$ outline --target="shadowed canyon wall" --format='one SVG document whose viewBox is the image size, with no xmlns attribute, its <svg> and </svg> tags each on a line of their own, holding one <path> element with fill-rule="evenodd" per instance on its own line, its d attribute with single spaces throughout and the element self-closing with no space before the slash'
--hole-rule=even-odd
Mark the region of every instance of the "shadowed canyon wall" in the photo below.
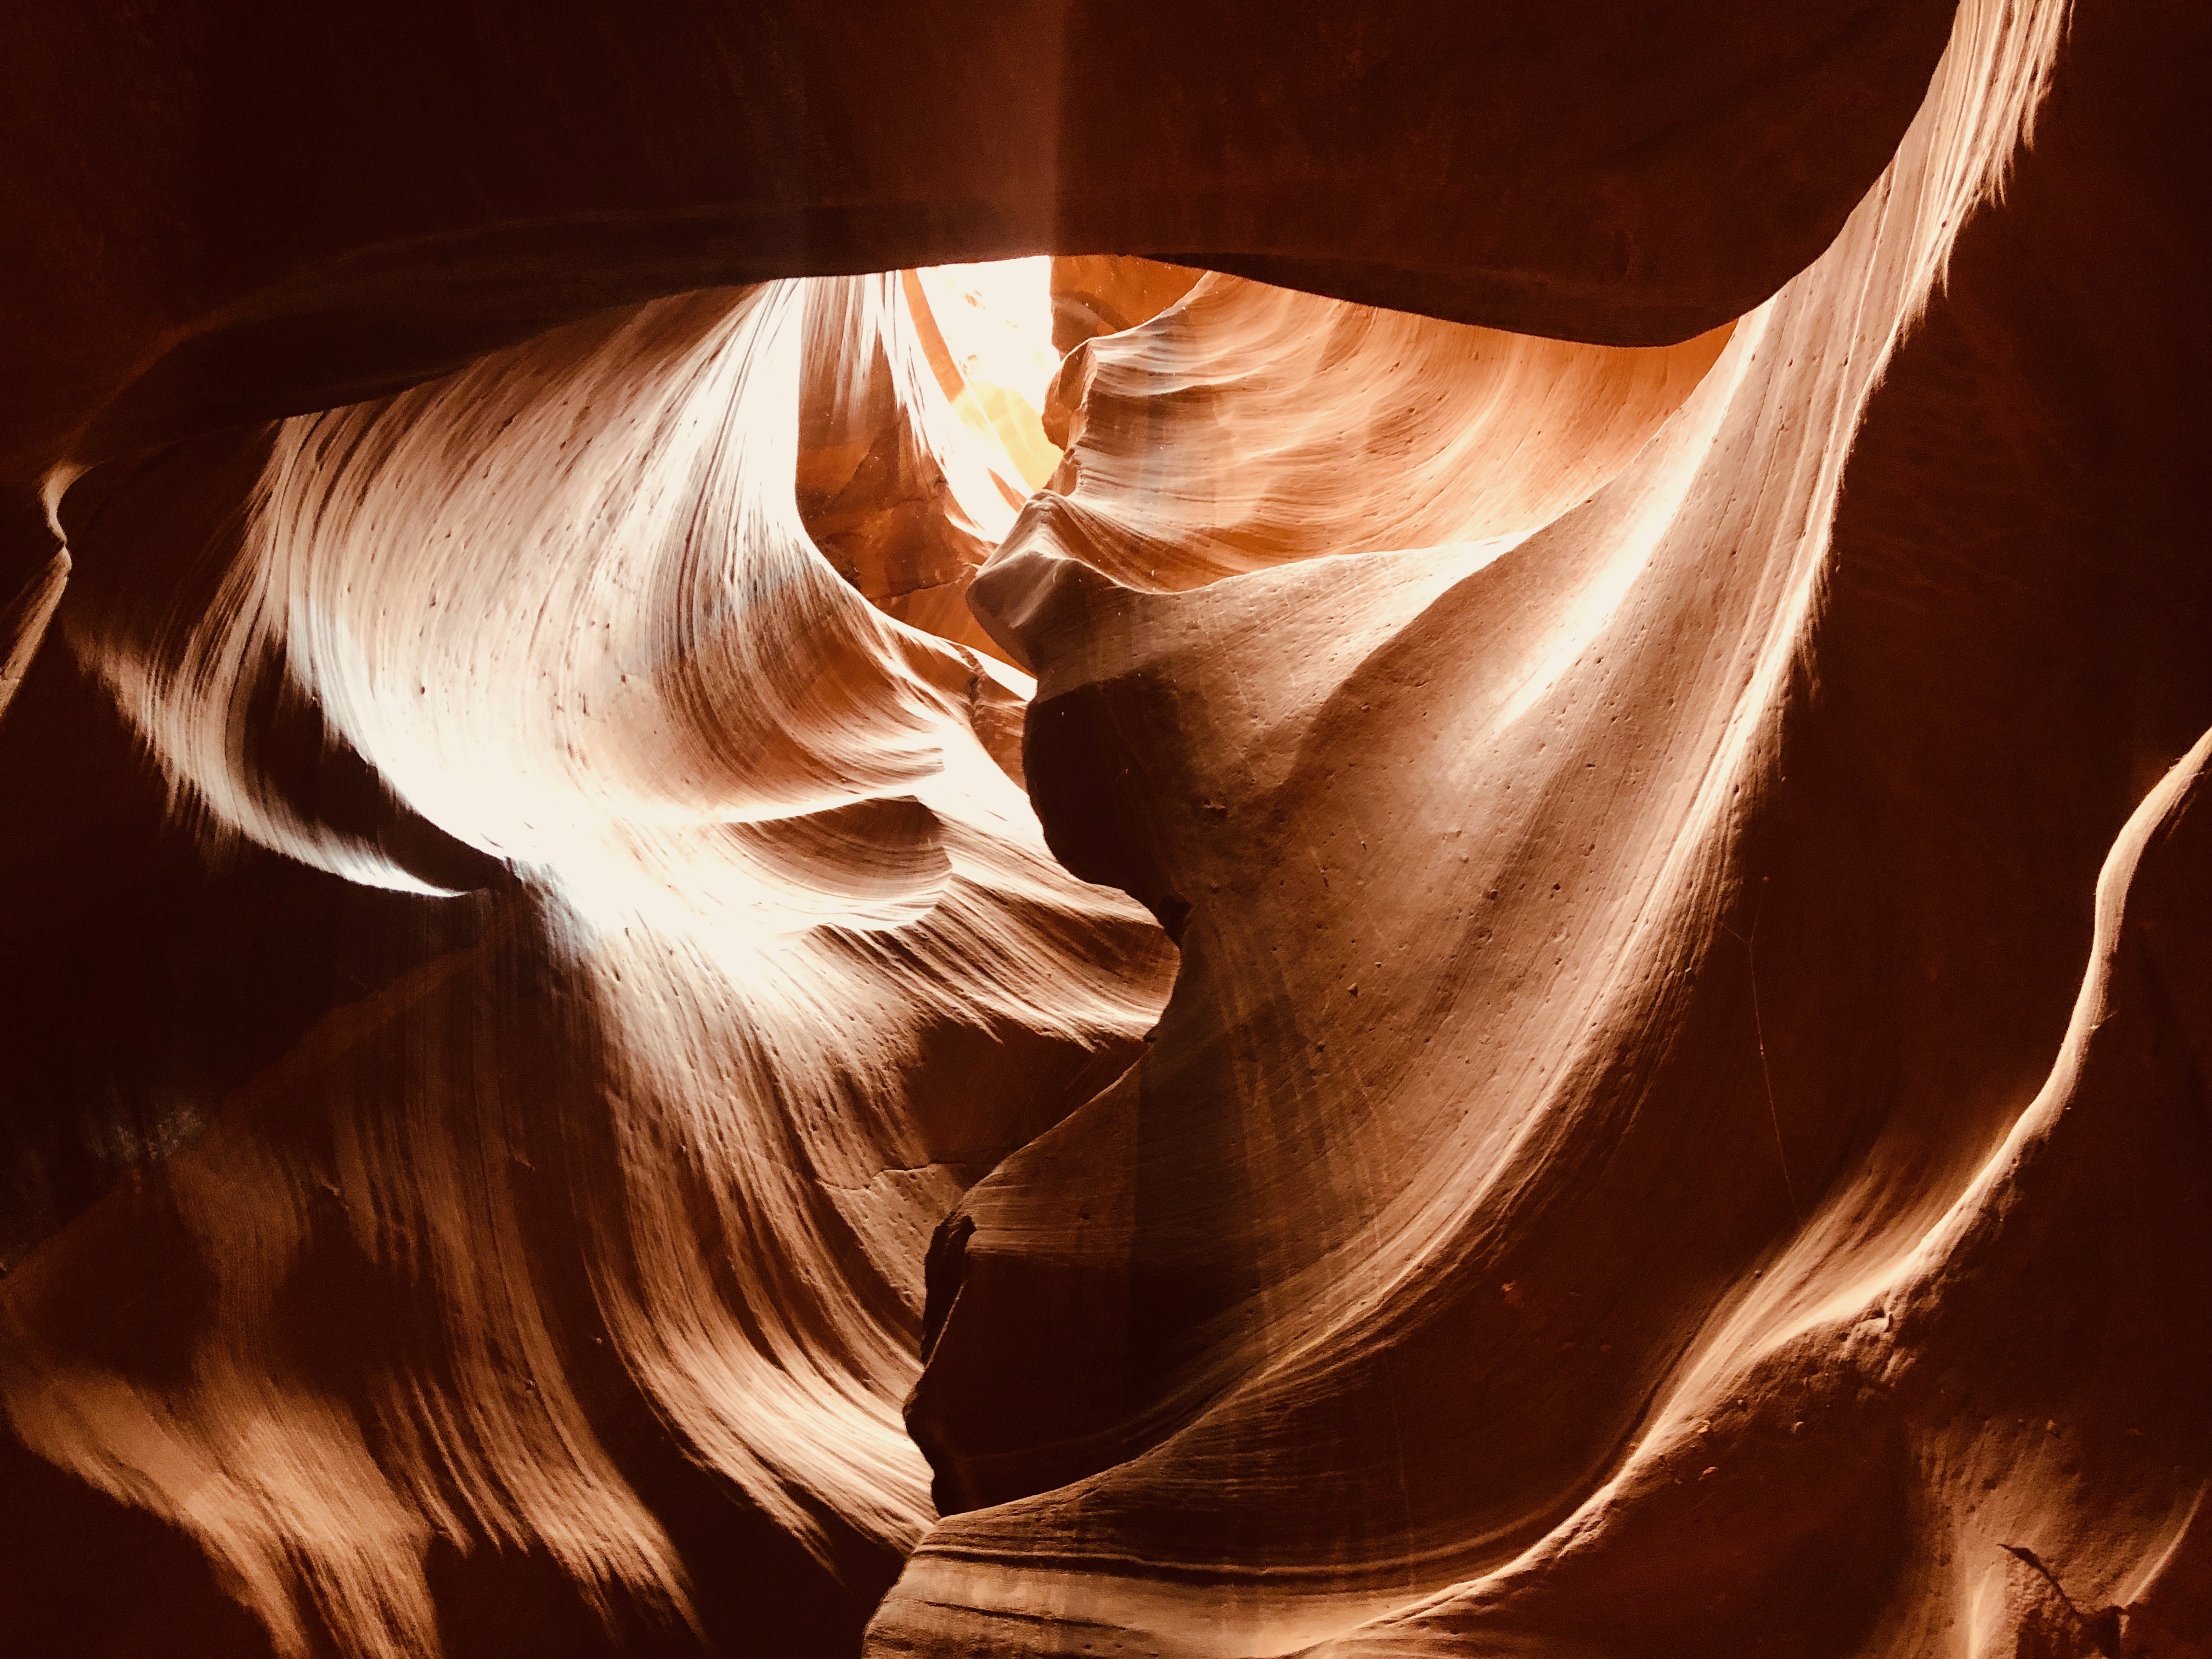
<svg viewBox="0 0 2212 1659">
<path fill-rule="evenodd" d="M 2203 18 L 2185 7 L 1613 5 L 1455 21 L 1415 8 L 781 11 L 671 5 L 644 13 L 31 7 L 15 29 L 6 422 L 0 1217 L 0 1612 L 12 1650 L 40 1655 L 1796 1656 L 1808 1659 L 2212 1654 L 2212 969 L 2206 956 L 2212 586 L 2204 569 Z M 1025 283 L 1018 340 L 988 309 Z"/>
</svg>

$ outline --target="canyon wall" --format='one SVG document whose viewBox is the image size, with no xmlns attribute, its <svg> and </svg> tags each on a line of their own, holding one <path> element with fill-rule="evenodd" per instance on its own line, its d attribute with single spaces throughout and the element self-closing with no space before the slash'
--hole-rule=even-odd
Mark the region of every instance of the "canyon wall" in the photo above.
<svg viewBox="0 0 2212 1659">
<path fill-rule="evenodd" d="M 647 15 L 33 9 L 17 63 L 4 536 L 7 1117 L 0 1188 L 0 1618 L 31 1654 L 1784 1655 L 1840 1659 L 2212 1653 L 2212 1322 L 2204 811 L 2212 586 L 2203 569 L 2204 183 L 2193 155 L 2206 23 L 2183 7 L 1613 7 L 1452 23 L 1413 9 L 771 13 L 671 5 Z M 960 354 L 939 260 L 1052 252 L 1059 372 L 1037 408 Z"/>
</svg>

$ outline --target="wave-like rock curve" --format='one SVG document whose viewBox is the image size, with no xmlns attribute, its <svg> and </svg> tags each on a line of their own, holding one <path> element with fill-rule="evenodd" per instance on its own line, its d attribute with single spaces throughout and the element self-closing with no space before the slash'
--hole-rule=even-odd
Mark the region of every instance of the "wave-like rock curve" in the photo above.
<svg viewBox="0 0 2212 1659">
<path fill-rule="evenodd" d="M 403 7 L 356 40 L 341 10 L 236 29 L 150 7 L 42 6 L 7 110 L 29 161 L 7 203 L 20 397 L 0 424 L 0 773 L 38 794 L 0 824 L 0 1001 L 12 1012 L 0 1220 L 0 1622 L 31 1652 L 1157 1656 L 1762 1655 L 1794 1659 L 2193 1659 L 2212 1650 L 2203 833 L 2212 593 L 2201 569 L 2202 197 L 2176 181 L 2206 25 L 2178 6 L 1591 6 L 1540 20 L 1369 5 L 1262 30 L 1235 9 L 749 13 L 677 4 L 623 20 Z M 892 265 L 1049 249 L 1063 369 L 1038 414 L 955 344 L 952 276 Z M 105 79 L 46 73 L 104 46 Z"/>
<path fill-rule="evenodd" d="M 236 1093 L 192 1144 L 77 1220 L 7 1280 L 9 1418 L 25 1447 L 190 1535 L 286 1653 L 420 1654 L 439 1645 L 433 1553 L 538 1553 L 613 1625 L 701 1622 L 699 1544 L 678 1547 L 640 1437 L 714 1475 L 716 1499 L 801 1546 L 753 1568 L 750 1595 L 793 1597 L 789 1631 L 852 1620 L 928 1517 L 923 1465 L 898 1419 L 914 1372 L 926 1237 L 964 1185 L 1125 1065 L 1153 1012 L 1170 952 L 1128 901 L 1071 879 L 1047 854 L 1007 760 L 1025 681 L 988 657 L 892 621 L 823 558 L 799 511 L 802 390 L 811 358 L 905 375 L 891 416 L 921 400 L 912 329 L 893 281 L 837 279 L 683 296 L 581 322 L 413 392 L 230 439 L 203 512 L 156 466 L 65 507 L 84 576 L 62 611 L 69 642 L 107 684 L 182 797 L 222 830 L 350 879 L 483 908 L 482 937 L 322 1020 L 295 1052 Z M 941 519 L 990 483 L 975 455 L 936 459 L 926 406 L 884 439 L 936 481 L 925 507 Z"/>
<path fill-rule="evenodd" d="M 1050 840 L 1069 867 L 1142 896 L 1182 945 L 1182 969 L 1155 1039 L 1130 1075 L 974 1188 L 936 1243 L 951 1298 L 909 1414 L 945 1509 L 872 1628 L 872 1654 L 1506 1654 L 2091 1652 L 2099 1609 L 2153 1601 L 2212 1466 L 2185 1398 L 2202 1385 L 2203 1122 L 2189 1106 L 2194 981 L 2123 993 L 2149 961 L 2118 915 L 2191 916 L 2196 753 L 2146 801 L 2106 865 L 2096 939 L 2068 920 L 2009 963 L 1965 940 L 2021 936 L 2019 883 L 2087 896 L 2142 775 L 2062 765 L 2100 836 L 2014 839 L 2013 897 L 1962 846 L 1923 838 L 2040 792 L 1910 728 L 1859 677 L 1901 672 L 1863 641 L 1900 602 L 1966 625 L 1982 586 L 1933 594 L 1946 550 L 1913 537 L 1919 571 L 1883 556 L 1897 462 L 1874 447 L 1945 372 L 1899 383 L 1964 225 L 2000 189 L 2061 39 L 2059 9 L 1970 6 L 1899 157 L 1827 253 L 1726 339 L 1607 367 L 1494 376 L 1441 324 L 1359 325 L 1383 349 L 1363 364 L 1328 302 L 1204 281 L 1176 309 L 1088 350 L 1097 416 L 1071 418 L 1066 498 L 1041 497 L 975 586 L 978 607 L 1039 679 L 1025 765 Z M 2202 730 L 2203 679 L 2161 646 L 2106 708 L 2155 700 Z M 1469 458 L 1433 480 L 1434 433 L 1393 465 L 1375 451 L 1430 408 Z M 2059 1265 L 2135 1189 L 2155 1214 Z M 2129 1331 L 2156 1305 L 2190 1310 L 2180 1346 Z M 2011 574 L 2046 582 L 2082 554 L 2063 538 Z M 1526 458 L 1570 500 L 1512 507 Z M 2046 761 L 2040 734 L 1993 720 L 1972 731 Z M 1913 670 L 1978 709 L 1960 664 Z"/>
</svg>

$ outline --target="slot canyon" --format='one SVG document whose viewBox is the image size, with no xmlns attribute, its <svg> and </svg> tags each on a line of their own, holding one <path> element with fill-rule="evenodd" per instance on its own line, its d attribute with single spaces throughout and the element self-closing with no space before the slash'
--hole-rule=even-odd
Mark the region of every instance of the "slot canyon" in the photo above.
<svg viewBox="0 0 2212 1659">
<path fill-rule="evenodd" d="M 1560 0 L 1552 6 L 637 0 L 18 0 L 0 20 L 0 1654 L 88 1659 L 2212 1659 L 2212 11 L 2181 0 Z"/>
</svg>

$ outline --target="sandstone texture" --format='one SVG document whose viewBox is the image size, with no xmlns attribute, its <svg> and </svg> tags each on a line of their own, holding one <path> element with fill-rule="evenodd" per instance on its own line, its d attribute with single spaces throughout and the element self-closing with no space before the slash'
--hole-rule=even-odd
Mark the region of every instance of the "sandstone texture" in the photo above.
<svg viewBox="0 0 2212 1659">
<path fill-rule="evenodd" d="M 0 1648 L 43 1659 L 750 1655 L 775 1659 L 2204 1659 L 2212 1654 L 2212 573 L 2206 562 L 2206 16 L 2182 4 L 1995 0 L 1443 7 L 393 7 L 30 3 L 9 21 L 0 471 Z"/>
</svg>

